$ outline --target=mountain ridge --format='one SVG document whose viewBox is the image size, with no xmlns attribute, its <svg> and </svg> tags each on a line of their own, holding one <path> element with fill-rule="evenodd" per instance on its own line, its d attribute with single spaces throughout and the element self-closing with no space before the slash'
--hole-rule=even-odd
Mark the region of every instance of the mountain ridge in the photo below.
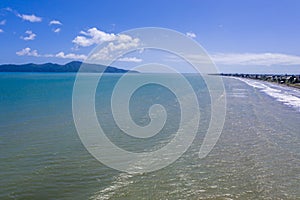
<svg viewBox="0 0 300 200">
<path fill-rule="evenodd" d="M 33 63 L 21 64 L 4 64 L 0 65 L 0 72 L 78 72 L 82 64 L 84 64 L 84 68 L 80 70 L 80 72 L 95 73 L 125 73 L 130 72 L 137 73 L 137 71 L 135 71 L 127 70 L 115 67 L 109 66 L 108 67 L 103 65 L 95 64 L 84 63 L 80 61 L 72 61 L 63 65 L 54 63 L 49 63 L 37 64 Z"/>
</svg>

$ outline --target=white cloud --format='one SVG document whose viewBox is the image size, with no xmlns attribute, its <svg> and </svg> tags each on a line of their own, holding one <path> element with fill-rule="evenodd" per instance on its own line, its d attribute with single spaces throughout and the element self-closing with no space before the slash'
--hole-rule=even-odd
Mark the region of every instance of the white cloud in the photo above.
<svg viewBox="0 0 300 200">
<path fill-rule="evenodd" d="M 28 47 L 26 48 L 25 48 L 15 53 L 19 56 L 31 56 L 38 57 L 40 56 L 37 51 L 38 50 L 32 50 Z"/>
<path fill-rule="evenodd" d="M 92 28 L 87 31 L 88 32 L 82 31 L 80 32 L 81 36 L 77 36 L 72 42 L 79 46 L 85 47 L 90 46 L 95 44 L 99 44 L 103 42 L 107 42 L 111 41 L 116 40 L 116 35 L 112 33 L 106 33 L 96 28 Z"/>
<path fill-rule="evenodd" d="M 61 31 L 61 28 L 57 28 L 53 30 L 53 32 L 58 33 Z"/>
<path fill-rule="evenodd" d="M 300 65 L 300 56 L 286 54 L 276 53 L 217 53 L 213 54 L 210 54 L 208 58 L 206 55 L 186 55 L 183 56 L 196 63 L 203 64 L 207 64 L 211 62 L 211 60 L 218 65 L 252 66 L 266 66 L 277 65 L 281 66 L 288 65 Z M 184 62 L 183 60 L 177 57 L 172 55 L 168 55 L 165 59 L 165 61 L 176 62 Z"/>
<path fill-rule="evenodd" d="M 119 59 L 118 60 L 118 61 L 127 62 L 136 62 L 136 63 L 144 61 L 142 59 L 134 57 L 123 57 Z"/>
<path fill-rule="evenodd" d="M 59 21 L 57 20 L 53 20 L 49 22 L 50 27 L 52 25 L 53 25 L 57 27 L 57 25 L 61 25 L 60 26 L 63 24 Z M 61 31 L 61 28 L 56 28 L 52 29 L 53 32 L 58 33 Z"/>
<path fill-rule="evenodd" d="M 140 41 L 138 38 L 134 38 L 129 35 L 123 34 L 106 33 L 106 32 L 99 30 L 96 28 L 92 28 L 86 31 L 81 31 L 79 36 L 75 37 L 75 38 L 72 42 L 78 46 L 82 47 L 86 47 L 97 44 L 101 44 L 107 41 L 107 45 L 103 47 L 103 48 L 96 52 L 91 56 L 91 60 L 95 61 L 96 60 L 108 60 L 114 57 L 113 53 L 114 53 L 138 47 L 140 45 Z M 131 61 L 135 62 L 134 61 L 138 62 L 138 59 L 137 59 Z"/>
<path fill-rule="evenodd" d="M 91 56 L 90 59 L 94 61 L 103 61 L 113 59 L 123 52 L 132 48 L 137 48 L 140 44 L 140 40 L 137 38 L 134 39 L 129 36 L 131 39 L 125 42 L 121 42 L 120 40 L 112 41 L 114 42 L 109 42 L 108 44 L 98 51 L 94 52 Z"/>
<path fill-rule="evenodd" d="M 66 54 L 63 52 L 60 52 L 54 56 L 58 58 L 74 59 L 83 60 L 87 58 L 87 56 L 82 54 L 76 54 L 72 53 Z"/>
<path fill-rule="evenodd" d="M 42 20 L 42 18 L 37 16 L 33 14 L 29 15 L 23 14 L 18 13 L 17 11 L 12 9 L 9 7 L 8 7 L 4 9 L 7 10 L 5 11 L 11 12 L 17 16 L 18 17 L 26 21 L 33 22 L 41 22 Z"/>
<path fill-rule="evenodd" d="M 74 53 L 65 54 L 64 52 L 60 52 L 56 54 L 39 54 L 37 50 L 31 50 L 31 48 L 27 47 L 15 53 L 19 56 L 25 56 L 42 57 L 53 57 L 67 59 L 71 59 L 82 60 L 86 59 L 87 56 L 82 54 L 72 54 Z"/>
<path fill-rule="evenodd" d="M 123 34 L 106 33 L 106 32 L 99 30 L 96 28 L 92 28 L 87 31 L 88 32 L 83 31 L 79 31 L 81 35 L 76 37 L 72 42 L 77 45 L 80 46 L 85 47 L 90 46 L 96 44 L 100 44 L 104 42 L 109 42 L 116 41 L 120 43 L 128 43 L 132 41 L 133 39 L 131 36 Z"/>
<path fill-rule="evenodd" d="M 187 36 L 191 38 L 196 38 L 196 34 L 192 32 L 187 32 L 186 35 Z"/>
<path fill-rule="evenodd" d="M 35 16 L 34 14 L 30 15 L 20 14 L 18 14 L 16 15 L 26 21 L 33 22 L 41 22 L 42 20 L 42 18 L 40 17 Z"/>
<path fill-rule="evenodd" d="M 3 33 L 4 32 L 1 28 L 0 31 L 0 33 Z"/>
<path fill-rule="evenodd" d="M 61 25 L 63 24 L 59 21 L 57 20 L 53 20 L 49 22 L 49 25 Z"/>
<path fill-rule="evenodd" d="M 300 56 L 276 53 L 242 53 L 244 54 L 232 53 L 227 54 L 225 53 L 217 53 L 219 54 L 215 54 L 211 55 L 212 60 L 217 64 L 228 65 L 261 65 L 265 66 L 278 65 L 299 65 L 300 63 Z"/>
<path fill-rule="evenodd" d="M 35 34 L 30 30 L 28 30 L 24 33 L 28 35 L 24 37 L 22 35 L 21 38 L 22 39 L 26 41 L 30 40 L 34 40 L 36 36 L 36 34 Z"/>
<path fill-rule="evenodd" d="M 1 22 L 0 20 L 0 25 L 5 25 L 6 24 L 6 20 L 2 20 Z"/>
</svg>

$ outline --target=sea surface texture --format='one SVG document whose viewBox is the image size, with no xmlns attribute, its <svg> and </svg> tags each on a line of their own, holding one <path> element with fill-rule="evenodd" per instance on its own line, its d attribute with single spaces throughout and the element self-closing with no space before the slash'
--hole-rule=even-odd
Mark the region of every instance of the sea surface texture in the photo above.
<svg viewBox="0 0 300 200">
<path fill-rule="evenodd" d="M 136 199 L 296 199 L 300 199 L 300 90 L 253 80 L 242 80 L 231 78 L 224 78 L 227 102 L 227 113 L 223 131 L 216 145 L 206 158 L 199 159 L 199 150 L 208 127 L 210 118 L 210 97 L 203 79 L 191 74 L 186 76 L 198 97 L 201 117 L 198 133 L 191 147 L 174 163 L 158 171 L 140 174 L 129 174 L 109 168 L 90 155 L 80 140 L 75 127 L 72 114 L 72 91 L 76 74 L 68 73 L 0 73 L 0 199 Z M 120 147 L 128 151 L 139 152 L 153 151 L 162 147 L 174 137 L 180 120 L 180 107 L 175 95 L 166 88 L 155 84 L 145 86 L 137 90 L 133 95 L 130 102 L 131 116 L 138 125 L 144 126 L 149 123 L 148 109 L 154 104 L 160 104 L 164 106 L 168 114 L 165 126 L 159 134 L 147 140 L 130 137 L 122 132 L 116 125 L 111 114 L 110 100 L 113 88 L 121 75 L 107 74 L 101 80 L 95 96 L 97 116 L 109 139 Z M 132 78 L 147 75 L 133 73 Z M 87 75 L 87 85 L 91 75 Z M 166 78 L 173 78 L 165 74 Z"/>
</svg>

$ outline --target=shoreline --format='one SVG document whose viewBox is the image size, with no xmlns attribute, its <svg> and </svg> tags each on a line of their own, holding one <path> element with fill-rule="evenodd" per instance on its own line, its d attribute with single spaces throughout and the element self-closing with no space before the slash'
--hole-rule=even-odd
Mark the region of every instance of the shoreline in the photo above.
<svg viewBox="0 0 300 200">
<path fill-rule="evenodd" d="M 283 75 L 273 74 L 275 75 L 269 74 L 228 74 L 223 73 L 219 74 L 211 74 L 214 75 L 231 77 L 235 77 L 248 79 L 257 80 L 268 82 L 284 86 L 291 87 L 295 88 L 300 90 L 300 75 Z"/>
</svg>

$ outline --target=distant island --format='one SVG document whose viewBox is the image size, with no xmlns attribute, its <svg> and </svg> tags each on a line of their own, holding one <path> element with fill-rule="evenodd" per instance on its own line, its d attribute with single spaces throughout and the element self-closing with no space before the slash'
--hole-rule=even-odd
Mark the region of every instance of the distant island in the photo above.
<svg viewBox="0 0 300 200">
<path fill-rule="evenodd" d="M 284 74 L 286 75 L 270 74 L 237 74 L 239 73 L 227 74 L 222 73 L 220 74 L 214 74 L 217 75 L 224 76 L 228 76 L 244 78 L 253 79 L 271 82 L 279 84 L 281 84 L 293 87 L 300 89 L 300 75 L 292 75 Z"/>
<path fill-rule="evenodd" d="M 26 64 L 17 65 L 15 64 L 8 64 L 0 65 L 0 72 L 78 72 L 83 62 L 77 61 L 73 61 L 63 65 L 53 63 L 37 64 L 32 63 Z M 90 64 L 84 63 L 85 67 L 84 66 L 84 71 L 81 70 L 81 72 L 98 73 L 125 73 L 130 72 L 137 73 L 137 71 L 134 71 L 121 69 L 114 67 L 109 66 L 107 67 L 103 65 L 95 64 Z"/>
</svg>

